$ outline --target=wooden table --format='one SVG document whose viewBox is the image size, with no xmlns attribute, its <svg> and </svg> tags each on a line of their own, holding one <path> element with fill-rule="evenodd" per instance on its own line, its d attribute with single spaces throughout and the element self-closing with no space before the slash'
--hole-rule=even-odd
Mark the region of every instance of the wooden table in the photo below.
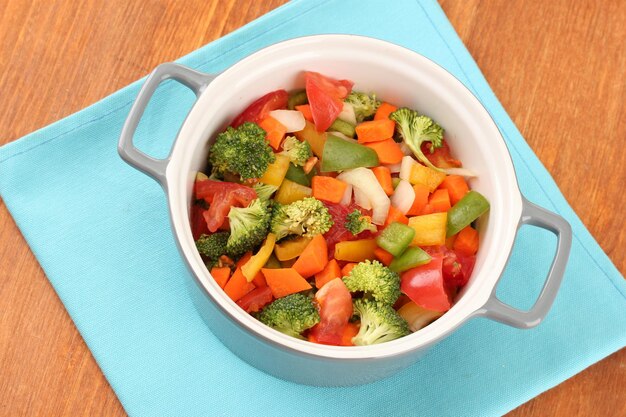
<svg viewBox="0 0 626 417">
<path fill-rule="evenodd" d="M 626 271 L 624 213 L 624 192 L 620 187 L 626 177 L 626 77 L 626 3 L 622 0 L 462 0 L 441 0 L 442 6 L 508 112 L 578 214 L 622 273 Z M 262 1 L 226 0 L 163 0 L 53 1 L 7 0 L 0 2 L 0 109 L 1 143 L 9 142 L 85 107 L 147 74 L 156 64 L 178 58 L 227 33 L 282 4 L 283 0 Z M 0 209 L 0 415 L 13 416 L 63 415 L 124 416 L 122 408 L 3 204 Z M 626 350 L 622 350 L 512 412 L 510 416 L 601 416 L 626 415 Z"/>
</svg>

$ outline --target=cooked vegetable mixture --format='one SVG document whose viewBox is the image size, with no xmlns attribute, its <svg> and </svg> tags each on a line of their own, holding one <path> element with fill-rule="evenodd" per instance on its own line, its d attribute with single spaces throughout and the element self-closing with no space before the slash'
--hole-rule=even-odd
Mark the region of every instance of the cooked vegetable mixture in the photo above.
<svg viewBox="0 0 626 417">
<path fill-rule="evenodd" d="M 480 239 L 473 223 L 490 209 L 488 201 L 468 185 L 461 162 L 453 158 L 442 127 L 416 109 L 398 108 L 373 94 L 352 90 L 352 81 L 336 80 L 315 72 L 305 72 L 305 89 L 289 92 L 280 90 L 269 93 L 249 105 L 224 132 L 218 134 L 209 152 L 207 171 L 197 173 L 191 210 L 191 226 L 196 245 L 215 281 L 234 302 L 266 325 L 291 336 L 316 343 L 345 346 L 378 344 L 399 338 L 430 324 L 451 307 L 455 295 L 470 279 Z"/>
</svg>

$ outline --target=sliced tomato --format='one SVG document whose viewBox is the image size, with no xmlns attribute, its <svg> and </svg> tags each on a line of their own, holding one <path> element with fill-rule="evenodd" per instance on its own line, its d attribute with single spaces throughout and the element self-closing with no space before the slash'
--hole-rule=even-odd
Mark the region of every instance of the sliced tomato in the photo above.
<svg viewBox="0 0 626 417">
<path fill-rule="evenodd" d="M 437 148 L 431 153 L 431 142 L 426 142 L 422 143 L 421 148 L 423 153 L 431 163 L 437 167 L 442 168 L 446 168 L 461 167 L 462 163 L 458 160 L 453 158 L 451 155 L 450 147 L 444 139 L 441 147 Z"/>
<path fill-rule="evenodd" d="M 305 74 L 305 84 L 306 92 L 315 126 L 317 131 L 322 132 L 327 130 L 341 112 L 343 108 L 343 101 L 351 91 L 353 84 L 350 80 L 336 80 L 325 76 L 319 73 L 307 71 Z"/>
<path fill-rule="evenodd" d="M 273 300 L 273 296 L 270 288 L 266 286 L 262 287 L 256 288 L 242 297 L 242 298 L 237 301 L 237 304 L 248 313 L 258 312 L 262 308 Z"/>
<path fill-rule="evenodd" d="M 334 257 L 334 250 L 337 243 L 342 241 L 360 239 L 365 239 L 375 236 L 371 231 L 365 231 L 355 236 L 345 228 L 346 216 L 357 208 L 365 216 L 371 216 L 371 210 L 366 210 L 353 203 L 347 206 L 324 201 L 323 202 L 328 209 L 333 221 L 333 225 L 330 230 L 323 235 L 326 240 L 330 258 Z"/>
<path fill-rule="evenodd" d="M 341 345 L 345 329 L 353 313 L 352 298 L 350 293 L 341 278 L 335 278 L 327 283 L 316 293 L 315 298 L 319 306 L 320 322 L 311 329 L 310 334 L 310 338 L 318 343 L 334 345 Z"/>
<path fill-rule="evenodd" d="M 442 268 L 443 256 L 441 253 L 431 254 L 432 259 L 429 263 L 406 271 L 401 274 L 401 290 L 414 302 L 418 305 L 426 309 L 437 311 L 445 311 L 449 310 L 451 306 L 451 302 L 449 294 L 443 278 Z"/>
<path fill-rule="evenodd" d="M 203 199 L 210 204 L 209 209 L 202 213 L 210 232 L 214 232 L 220 228 L 224 223 L 229 211 L 232 206 L 241 207 L 245 207 L 249 205 L 251 201 L 257 197 L 256 192 L 250 187 L 234 183 L 209 180 L 209 179 L 195 181 L 194 191 L 197 199 Z"/>
<path fill-rule="evenodd" d="M 235 118 L 231 124 L 232 128 L 236 128 L 245 122 L 258 122 L 267 116 L 270 111 L 280 109 L 287 109 L 288 93 L 284 90 L 280 89 L 269 93 L 261 97 L 248 106 L 244 111 Z"/>
<path fill-rule="evenodd" d="M 474 268 L 476 257 L 475 255 L 468 256 L 458 251 L 452 250 L 444 246 L 437 246 L 433 247 L 428 247 L 424 249 L 431 255 L 439 253 L 443 257 L 442 266 L 442 271 L 444 282 L 447 287 L 450 291 L 454 291 L 458 288 L 464 286 L 468 281 Z"/>
<path fill-rule="evenodd" d="M 191 224 L 192 234 L 195 241 L 203 234 L 208 234 L 209 232 L 206 222 L 202 214 L 207 210 L 198 204 L 192 204 L 191 211 Z"/>
</svg>

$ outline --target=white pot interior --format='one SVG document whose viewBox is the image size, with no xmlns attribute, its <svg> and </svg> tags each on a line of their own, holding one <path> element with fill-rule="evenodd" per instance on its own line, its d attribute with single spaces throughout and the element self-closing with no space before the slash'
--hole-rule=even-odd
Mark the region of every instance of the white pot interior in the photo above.
<svg viewBox="0 0 626 417">
<path fill-rule="evenodd" d="M 204 91 L 188 117 L 175 144 L 167 171 L 168 195 L 173 226 L 181 248 L 193 271 L 212 299 L 245 328 L 265 338 L 299 351 L 324 357 L 359 359 L 401 354 L 432 343 L 449 333 L 485 303 L 504 268 L 514 241 L 518 221 L 521 214 L 521 199 L 510 155 L 494 122 L 476 98 L 453 76 L 431 61 L 409 50 L 384 42 L 368 38 L 345 35 L 322 35 L 291 40 L 264 49 L 239 62 L 218 76 Z M 362 347 L 338 347 L 318 345 L 294 339 L 266 327 L 243 311 L 225 295 L 209 274 L 195 248 L 189 225 L 189 209 L 193 179 L 196 171 L 205 167 L 210 140 L 252 101 L 268 92 L 282 88 L 289 90 L 304 87 L 303 70 L 317 71 L 329 76 L 353 80 L 356 90 L 376 93 L 379 98 L 397 105 L 410 107 L 433 118 L 444 128 L 455 157 L 463 162 L 464 166 L 478 173 L 478 177 L 470 181 L 471 187 L 486 196 L 492 205 L 486 221 L 482 221 L 479 228 L 481 244 L 472 278 L 459 295 L 453 308 L 434 323 L 411 335 L 385 344 Z"/>
</svg>

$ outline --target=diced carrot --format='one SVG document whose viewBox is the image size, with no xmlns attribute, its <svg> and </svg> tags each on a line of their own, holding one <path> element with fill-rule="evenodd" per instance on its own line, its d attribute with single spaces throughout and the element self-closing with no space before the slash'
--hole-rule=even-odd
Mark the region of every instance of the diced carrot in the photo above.
<svg viewBox="0 0 626 417">
<path fill-rule="evenodd" d="M 265 278 L 261 271 L 259 271 L 254 277 L 252 281 L 256 288 L 266 287 L 267 285 Z"/>
<path fill-rule="evenodd" d="M 454 249 L 466 255 L 473 255 L 477 252 L 479 244 L 479 236 L 477 231 L 470 226 L 467 226 L 459 232 L 455 240 L 453 245 Z"/>
<path fill-rule="evenodd" d="M 242 269 L 238 267 L 224 287 L 224 290 L 231 299 L 236 302 L 244 296 L 251 291 L 255 289 L 255 285 L 251 282 L 248 282 L 241 270 Z"/>
<path fill-rule="evenodd" d="M 359 124 L 355 128 L 358 140 L 358 143 L 366 143 L 384 140 L 392 137 L 395 129 L 395 122 L 388 119 L 382 120 L 375 120 L 363 122 Z"/>
<path fill-rule="evenodd" d="M 351 262 L 350 263 L 346 263 L 342 269 L 341 270 L 342 276 L 348 276 L 350 272 L 357 264 L 358 263 Z"/>
<path fill-rule="evenodd" d="M 325 284 L 333 279 L 342 277 L 341 269 L 335 259 L 331 259 L 320 273 L 315 274 L 315 285 L 319 290 Z"/>
<path fill-rule="evenodd" d="M 462 199 L 469 190 L 468 185 L 464 177 L 457 175 L 448 175 L 439 186 L 439 189 L 447 189 L 448 191 L 451 205 L 455 205 L 459 201 Z"/>
<path fill-rule="evenodd" d="M 434 213 L 441 212 L 447 212 L 451 207 L 449 195 L 447 189 L 439 189 L 434 192 L 430 196 L 428 201 L 428 205 L 432 207 Z"/>
<path fill-rule="evenodd" d="M 310 289 L 313 287 L 293 268 L 289 268 L 271 269 L 263 268 L 262 271 L 265 277 L 266 281 L 272 292 L 275 298 L 283 297 L 291 294 Z"/>
<path fill-rule="evenodd" d="M 427 204 L 428 200 L 430 194 L 429 189 L 426 185 L 421 184 L 417 184 L 413 186 L 415 197 L 413 204 L 406 214 L 409 215 L 420 215 Z"/>
<path fill-rule="evenodd" d="M 381 248 L 376 248 L 374 251 L 376 258 L 386 266 L 389 266 L 393 260 L 394 256 L 390 253 Z"/>
<path fill-rule="evenodd" d="M 244 266 L 252 256 L 252 252 L 248 251 L 250 252 L 246 252 L 236 263 L 236 268 L 240 268 Z"/>
<path fill-rule="evenodd" d="M 422 210 L 420 214 L 421 215 L 426 215 L 435 213 L 434 209 L 430 204 L 426 204 Z"/>
<path fill-rule="evenodd" d="M 385 222 L 384 226 L 386 226 L 394 222 L 399 222 L 404 224 L 408 224 L 409 221 L 407 217 L 399 210 L 393 206 L 390 206 L 389 209 L 387 218 Z"/>
<path fill-rule="evenodd" d="M 342 199 L 346 189 L 347 189 L 347 183 L 332 177 L 318 175 L 313 177 L 311 182 L 312 192 L 312 196 L 320 200 L 328 201 L 334 203 L 339 203 Z"/>
<path fill-rule="evenodd" d="M 266 138 L 274 150 L 278 150 L 286 133 L 286 128 L 279 122 L 275 119 L 268 115 L 259 122 L 259 126 L 266 131 Z"/>
<path fill-rule="evenodd" d="M 384 166 L 379 166 L 371 169 L 379 183 L 387 195 L 390 196 L 394 191 L 390 169 Z"/>
<path fill-rule="evenodd" d="M 341 342 L 341 346 L 353 346 L 352 339 L 358 334 L 359 330 L 359 326 L 357 326 L 357 324 L 349 322 L 350 323 L 347 323 L 343 330 Z"/>
<path fill-rule="evenodd" d="M 224 288 L 230 277 L 231 271 L 229 267 L 214 267 L 210 270 L 211 275 L 221 288 Z"/>
<path fill-rule="evenodd" d="M 295 106 L 295 109 L 301 112 L 306 120 L 312 123 L 314 122 L 313 119 L 310 105 L 308 104 L 304 104 L 306 105 L 301 105 Z"/>
<path fill-rule="evenodd" d="M 395 106 L 389 103 L 385 102 L 382 102 L 378 108 L 374 117 L 374 120 L 388 119 L 390 114 L 395 111 L 397 110 L 397 106 Z"/>
<path fill-rule="evenodd" d="M 449 249 L 451 250 L 454 249 L 454 243 L 458 234 L 451 236 L 446 238 L 445 242 L 445 246 Z"/>
<path fill-rule="evenodd" d="M 404 155 L 399 145 L 393 140 L 393 139 L 389 138 L 387 139 L 374 142 L 371 142 L 364 144 L 368 147 L 372 149 L 377 153 L 379 160 L 380 164 L 395 164 L 400 163 Z"/>
<path fill-rule="evenodd" d="M 308 278 L 323 270 L 328 262 L 328 247 L 325 239 L 320 233 L 311 240 L 297 260 L 293 265 L 293 268 L 301 275 L 305 278 Z"/>
</svg>

